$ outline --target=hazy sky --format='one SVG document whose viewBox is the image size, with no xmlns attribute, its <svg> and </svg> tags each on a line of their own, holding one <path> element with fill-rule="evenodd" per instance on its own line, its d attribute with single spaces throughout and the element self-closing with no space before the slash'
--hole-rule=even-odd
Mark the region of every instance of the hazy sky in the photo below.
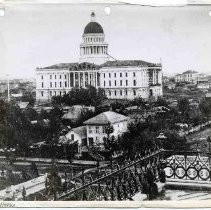
<svg viewBox="0 0 211 210">
<path fill-rule="evenodd" d="M 96 14 L 96 21 L 100 23 L 104 29 L 106 42 L 109 42 L 109 54 L 118 59 L 136 59 L 145 60 L 151 62 L 159 62 L 162 60 L 164 74 L 171 75 L 191 69 L 201 72 L 211 72 L 211 17 L 207 14 L 211 10 L 211 6 L 204 7 L 158 8 L 153 7 L 133 6 L 126 5 L 122 6 L 111 5 L 111 12 L 108 17 L 103 10 L 105 6 L 87 5 L 18 5 L 7 7 L 5 16 L 0 18 L 0 78 L 4 77 L 7 73 L 14 77 L 34 77 L 36 68 L 64 62 L 77 62 L 79 57 L 79 46 L 82 40 L 83 29 L 90 20 L 90 14 L 93 9 Z"/>
</svg>

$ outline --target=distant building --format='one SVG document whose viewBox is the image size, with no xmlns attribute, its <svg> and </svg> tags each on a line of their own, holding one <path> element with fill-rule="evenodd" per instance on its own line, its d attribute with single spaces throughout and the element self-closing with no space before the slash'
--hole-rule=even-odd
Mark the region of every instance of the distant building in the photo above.
<svg viewBox="0 0 211 210">
<path fill-rule="evenodd" d="M 80 46 L 80 55 L 79 62 L 75 63 L 63 63 L 36 69 L 36 101 L 49 101 L 52 96 L 61 96 L 69 92 L 73 88 L 86 88 L 91 85 L 98 89 L 99 88 L 103 89 L 106 96 L 110 99 L 133 99 L 137 97 L 141 97 L 145 99 L 154 98 L 155 99 L 163 94 L 162 89 L 162 68 L 161 64 L 156 64 L 147 62 L 140 60 L 120 60 L 118 61 L 111 57 L 108 52 L 108 43 L 105 42 L 105 36 L 104 31 L 101 25 L 95 21 L 95 15 L 92 11 L 91 18 L 91 22 L 88 23 L 85 28 L 82 36 L 83 42 Z"/>
<path fill-rule="evenodd" d="M 195 84 L 208 82 L 208 76 L 205 74 L 199 73 L 195 71 L 189 70 L 185 72 L 184 72 L 181 74 L 177 74 L 175 77 L 175 82 L 186 82 L 193 83 Z"/>
<path fill-rule="evenodd" d="M 190 70 L 184 72 L 181 74 L 177 74 L 175 77 L 175 82 L 184 82 L 197 83 L 197 78 L 198 72 Z"/>
<path fill-rule="evenodd" d="M 205 89 L 205 90 L 210 88 L 210 84 L 208 83 L 198 83 L 197 86 L 197 88 L 201 89 Z"/>
</svg>

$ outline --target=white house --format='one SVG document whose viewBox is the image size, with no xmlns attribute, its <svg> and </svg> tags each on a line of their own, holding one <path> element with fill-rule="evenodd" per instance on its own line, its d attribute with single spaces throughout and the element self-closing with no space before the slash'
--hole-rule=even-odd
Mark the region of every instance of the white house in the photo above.
<svg viewBox="0 0 211 210">
<path fill-rule="evenodd" d="M 125 116 L 114 112 L 112 111 L 108 111 L 100 114 L 84 122 L 85 127 L 86 125 L 87 137 L 87 146 L 97 145 L 102 146 L 104 141 L 104 138 L 106 138 L 108 134 L 106 132 L 106 126 L 108 126 L 110 124 L 113 128 L 113 133 L 110 134 L 110 136 L 112 136 L 117 137 L 117 136 L 122 134 L 127 131 L 128 121 L 128 117 Z"/>
<path fill-rule="evenodd" d="M 83 146 L 86 146 L 87 144 L 87 135 L 86 126 L 79 126 L 81 127 L 77 127 L 72 129 L 66 134 L 63 142 L 59 142 L 61 143 L 65 143 L 68 144 L 77 143 L 78 145 L 78 153 L 80 154 L 82 151 Z"/>
</svg>

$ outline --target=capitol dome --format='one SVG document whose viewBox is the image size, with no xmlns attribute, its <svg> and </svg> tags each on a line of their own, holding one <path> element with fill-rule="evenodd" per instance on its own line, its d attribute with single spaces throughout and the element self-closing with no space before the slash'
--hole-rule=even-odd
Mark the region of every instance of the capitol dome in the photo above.
<svg viewBox="0 0 211 210">
<path fill-rule="evenodd" d="M 96 22 L 91 22 L 87 24 L 84 30 L 84 34 L 95 33 L 104 33 L 102 26 L 98 23 Z"/>
<path fill-rule="evenodd" d="M 80 45 L 80 55 L 79 62 L 81 63 L 85 62 L 92 63 L 99 65 L 104 63 L 108 61 L 109 60 L 108 49 L 108 45 L 109 44 L 104 41 L 105 37 L 104 31 L 102 27 L 99 23 L 95 21 L 95 14 L 93 11 L 91 14 L 91 20 L 86 26 L 84 29 L 84 32 L 82 36 L 83 41 Z"/>
</svg>

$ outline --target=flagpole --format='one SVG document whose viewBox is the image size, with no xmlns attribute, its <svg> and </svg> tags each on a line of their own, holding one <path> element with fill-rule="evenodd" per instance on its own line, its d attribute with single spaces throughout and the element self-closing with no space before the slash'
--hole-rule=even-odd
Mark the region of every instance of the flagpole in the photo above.
<svg viewBox="0 0 211 210">
<path fill-rule="evenodd" d="M 10 100 L 10 89 L 9 78 L 9 74 L 7 74 L 7 82 L 8 96 L 8 103 Z"/>
</svg>

